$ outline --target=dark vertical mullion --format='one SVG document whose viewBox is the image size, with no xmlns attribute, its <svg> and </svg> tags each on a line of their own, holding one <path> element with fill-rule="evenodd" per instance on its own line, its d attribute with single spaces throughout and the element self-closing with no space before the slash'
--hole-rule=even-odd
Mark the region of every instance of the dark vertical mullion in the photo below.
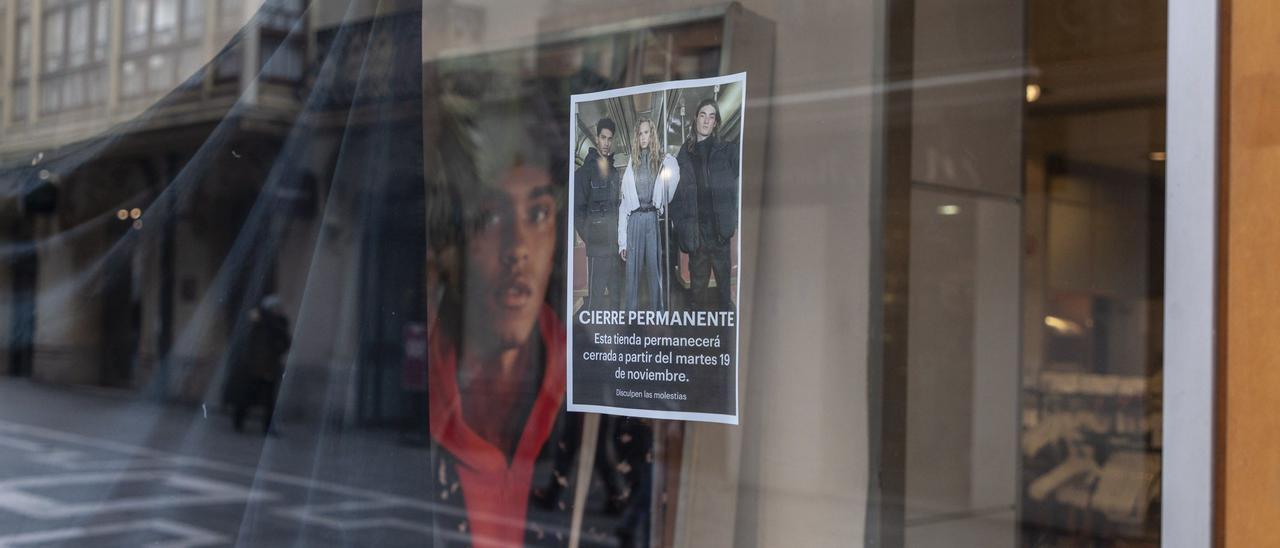
<svg viewBox="0 0 1280 548">
<path fill-rule="evenodd" d="M 876 82 L 880 87 L 875 100 L 876 134 L 873 144 L 872 233 L 872 262 L 868 372 L 870 453 L 870 479 L 867 524 L 867 545 L 876 547 L 897 548 L 905 546 L 905 503 L 906 481 L 908 326 L 912 142 L 912 105 L 914 61 L 914 0 L 885 0 L 879 4 L 880 39 Z"/>
</svg>

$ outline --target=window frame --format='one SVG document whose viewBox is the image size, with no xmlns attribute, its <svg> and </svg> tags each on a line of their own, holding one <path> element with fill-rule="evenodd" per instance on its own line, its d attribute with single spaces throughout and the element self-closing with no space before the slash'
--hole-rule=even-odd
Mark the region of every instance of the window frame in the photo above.
<svg viewBox="0 0 1280 548">
<path fill-rule="evenodd" d="M 1167 96 L 1166 239 L 1164 341 L 1164 389 L 1162 474 L 1162 541 L 1171 546 L 1215 546 L 1215 454 L 1217 341 L 1216 336 L 1216 285 L 1219 183 L 1218 174 L 1220 137 L 1219 114 L 1219 61 L 1221 29 L 1218 3 L 1199 0 L 1169 0 Z"/>
<path fill-rule="evenodd" d="M 119 60 L 122 74 L 126 63 L 133 62 L 139 67 L 138 76 L 141 80 L 140 84 L 127 92 L 122 81 L 120 88 L 121 97 L 126 100 L 144 97 L 176 88 L 185 82 L 183 74 L 179 71 L 183 54 L 192 48 L 203 52 L 205 25 L 187 26 L 187 10 L 191 4 L 185 0 L 172 0 L 175 9 L 172 41 L 160 43 L 157 38 L 158 34 L 157 27 L 158 0 L 127 0 L 123 5 L 126 11 L 122 38 L 126 43 Z M 130 50 L 128 22 L 130 1 L 147 9 L 146 31 L 136 38 L 141 44 Z M 168 81 L 158 87 L 152 80 L 151 59 L 157 56 L 168 57 L 167 69 Z M 204 6 L 204 17 L 208 17 L 209 6 Z"/>
<path fill-rule="evenodd" d="M 42 95 L 49 91 L 54 86 L 58 86 L 58 98 L 55 108 L 42 96 L 39 107 L 40 116 L 51 115 L 102 106 L 106 101 L 106 94 L 94 94 L 91 89 L 95 74 L 105 82 L 108 53 L 100 50 L 98 46 L 109 47 L 110 39 L 110 3 L 97 0 L 66 0 L 43 9 L 41 25 L 53 13 L 61 13 L 61 48 L 57 69 L 49 70 L 47 63 L 49 56 L 42 51 L 38 75 Z M 82 7 L 86 8 L 88 13 L 84 57 L 83 61 L 75 66 L 71 66 L 72 54 L 71 48 L 73 11 Z M 67 80 L 78 76 L 82 78 L 80 99 L 74 106 L 67 106 L 64 84 Z M 100 43 L 98 35 L 101 29 L 98 22 L 101 18 L 106 20 L 107 40 Z M 105 7 L 105 13 L 100 12 Z"/>
</svg>

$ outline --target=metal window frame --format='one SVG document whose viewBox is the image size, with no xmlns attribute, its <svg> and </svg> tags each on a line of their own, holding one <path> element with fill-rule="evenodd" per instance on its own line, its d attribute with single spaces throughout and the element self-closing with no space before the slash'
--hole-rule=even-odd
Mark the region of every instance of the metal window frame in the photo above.
<svg viewBox="0 0 1280 548">
<path fill-rule="evenodd" d="M 1214 483 L 1216 360 L 1216 283 L 1218 226 L 1220 2 L 1201 0 L 1169 0 L 1168 48 L 1167 175 L 1164 346 L 1164 382 L 1162 494 L 1162 545 L 1170 547 L 1210 547 L 1214 545 L 1215 487 Z"/>
</svg>

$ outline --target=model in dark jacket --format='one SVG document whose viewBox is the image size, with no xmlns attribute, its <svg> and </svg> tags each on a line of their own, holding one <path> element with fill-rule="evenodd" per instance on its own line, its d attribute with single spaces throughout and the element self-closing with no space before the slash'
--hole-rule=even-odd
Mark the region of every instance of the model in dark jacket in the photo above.
<svg viewBox="0 0 1280 548">
<path fill-rule="evenodd" d="M 614 163 L 612 148 L 615 125 L 608 117 L 597 122 L 596 148 L 592 148 L 574 175 L 574 225 L 579 237 L 585 242 L 588 261 L 588 292 L 586 306 L 593 309 L 617 309 L 622 293 L 622 267 L 617 240 L 618 206 L 620 199 L 620 174 Z"/>
<path fill-rule="evenodd" d="M 690 288 L 693 293 L 695 307 L 712 309 L 729 310 L 733 308 L 731 285 L 730 243 L 738 226 L 739 143 L 722 141 L 715 133 L 720 124 L 720 115 L 715 100 L 707 99 L 699 104 L 694 135 L 681 147 L 678 157 L 681 184 L 677 189 L 671 205 L 672 217 L 681 250 L 689 255 Z M 713 273 L 716 281 L 714 294 L 709 290 L 710 280 Z"/>
</svg>

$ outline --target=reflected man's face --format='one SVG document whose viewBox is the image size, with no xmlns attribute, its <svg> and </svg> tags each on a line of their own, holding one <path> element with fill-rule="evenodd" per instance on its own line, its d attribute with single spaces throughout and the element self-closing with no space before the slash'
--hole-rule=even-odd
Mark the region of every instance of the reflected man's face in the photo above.
<svg viewBox="0 0 1280 548">
<path fill-rule="evenodd" d="M 548 173 L 543 169 L 516 166 L 507 172 L 500 183 L 480 199 L 466 247 L 466 279 L 465 298 L 467 330 L 472 342 L 500 350 L 512 349 L 525 343 L 531 334 L 544 301 L 552 269 L 556 242 L 556 203 Z"/>
</svg>

